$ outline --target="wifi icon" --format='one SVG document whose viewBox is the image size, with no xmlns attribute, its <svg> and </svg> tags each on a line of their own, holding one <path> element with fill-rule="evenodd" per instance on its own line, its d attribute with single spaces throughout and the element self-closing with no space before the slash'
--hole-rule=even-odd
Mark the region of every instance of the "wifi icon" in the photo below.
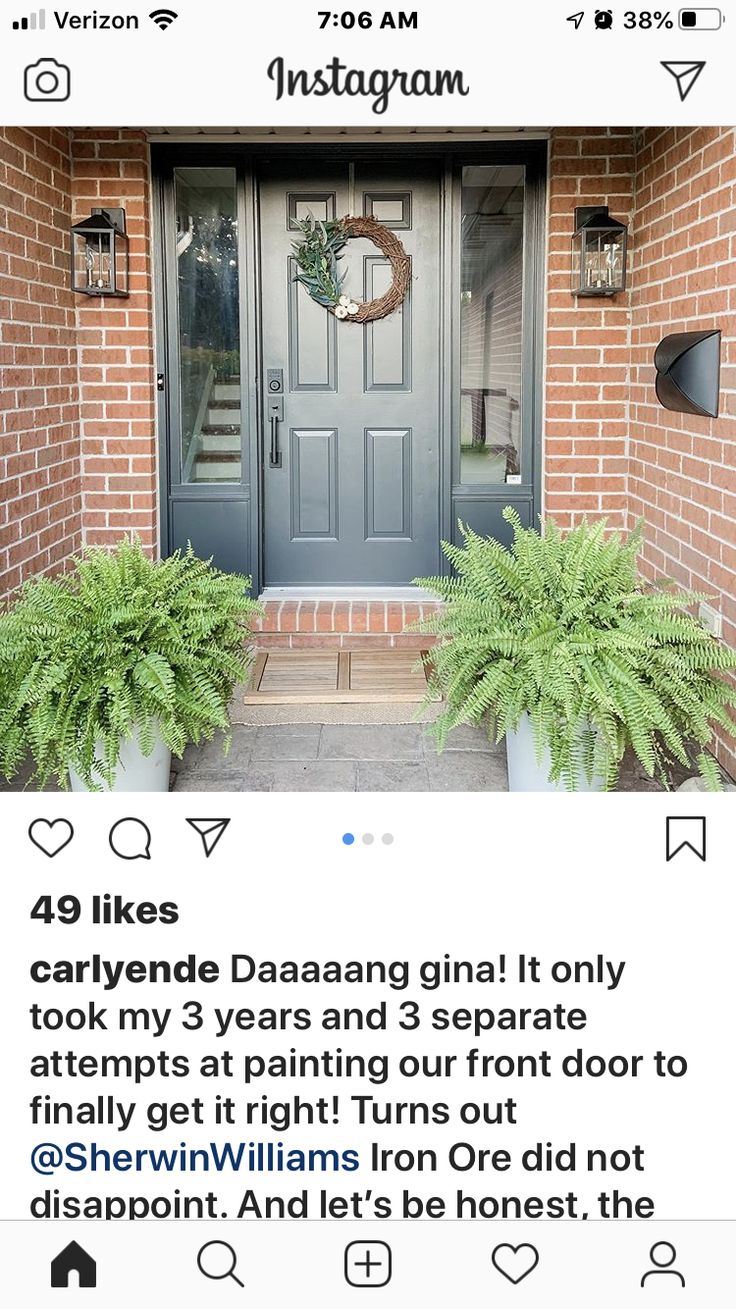
<svg viewBox="0 0 736 1309">
<path fill-rule="evenodd" d="M 158 26 L 160 30 L 165 31 L 175 22 L 178 17 L 177 13 L 168 9 L 159 9 L 152 12 L 149 16 L 154 23 Z"/>
</svg>

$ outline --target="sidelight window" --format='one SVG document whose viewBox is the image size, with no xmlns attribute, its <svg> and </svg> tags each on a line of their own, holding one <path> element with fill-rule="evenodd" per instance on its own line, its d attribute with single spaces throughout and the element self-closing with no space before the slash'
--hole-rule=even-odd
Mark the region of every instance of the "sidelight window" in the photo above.
<svg viewBox="0 0 736 1309">
<path fill-rule="evenodd" d="M 463 167 L 462 186 L 460 346 L 461 352 L 460 444 L 460 482 L 465 485 L 513 484 L 521 481 L 521 454 L 523 251 L 525 167 L 504 164 Z"/>
<path fill-rule="evenodd" d="M 242 453 L 241 416 L 237 191 L 234 168 L 183 168 L 176 170 L 176 247 L 180 373 L 181 483 L 219 483 L 240 482 Z"/>
</svg>

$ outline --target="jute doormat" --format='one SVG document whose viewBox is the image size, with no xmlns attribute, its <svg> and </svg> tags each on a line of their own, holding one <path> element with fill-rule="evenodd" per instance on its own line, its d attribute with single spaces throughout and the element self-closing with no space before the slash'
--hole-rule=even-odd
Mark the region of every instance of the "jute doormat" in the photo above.
<svg viewBox="0 0 736 1309">
<path fill-rule="evenodd" d="M 245 706 L 387 705 L 395 704 L 420 706 L 427 696 L 427 672 L 417 652 L 393 650 L 365 651 L 294 651 L 261 651 L 257 656 L 251 680 L 244 696 Z"/>
<path fill-rule="evenodd" d="M 439 714 L 442 707 L 440 703 L 423 706 L 412 702 L 381 704 L 357 704 L 287 705 L 271 704 L 259 705 L 245 704 L 242 695 L 231 704 L 230 715 L 233 724 L 250 727 L 314 725 L 363 726 L 408 725 L 416 723 L 425 724 L 433 722 Z"/>
</svg>

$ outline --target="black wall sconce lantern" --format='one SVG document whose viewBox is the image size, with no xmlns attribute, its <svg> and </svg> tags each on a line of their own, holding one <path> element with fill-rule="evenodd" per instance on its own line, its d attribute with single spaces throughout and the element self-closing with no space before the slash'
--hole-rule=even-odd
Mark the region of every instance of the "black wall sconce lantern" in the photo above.
<svg viewBox="0 0 736 1309">
<path fill-rule="evenodd" d="M 575 208 L 575 230 L 572 240 L 572 294 L 579 297 L 609 297 L 625 290 L 626 284 L 628 229 L 626 225 L 611 217 L 607 205 Z"/>
<path fill-rule="evenodd" d="M 668 410 L 708 417 L 718 418 L 719 409 L 721 330 L 704 331 L 674 334 L 664 338 L 656 349 L 654 360 L 656 370 L 656 393 L 661 405 Z"/>
<path fill-rule="evenodd" d="M 72 288 L 74 292 L 92 297 L 128 298 L 129 294 L 129 242 L 126 232 L 126 216 L 123 208 L 95 208 L 90 216 L 72 227 L 72 247 L 71 256 Z"/>
</svg>

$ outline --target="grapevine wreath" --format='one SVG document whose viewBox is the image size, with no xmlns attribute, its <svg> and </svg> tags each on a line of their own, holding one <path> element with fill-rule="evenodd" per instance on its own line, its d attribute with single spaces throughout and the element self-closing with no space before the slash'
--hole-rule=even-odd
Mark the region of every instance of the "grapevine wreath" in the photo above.
<svg viewBox="0 0 736 1309">
<path fill-rule="evenodd" d="M 303 236 L 293 243 L 298 270 L 295 280 L 303 285 L 313 300 L 331 310 L 338 319 L 356 322 L 369 322 L 384 318 L 395 311 L 403 302 L 410 284 L 411 260 L 402 243 L 392 231 L 373 218 L 348 216 L 323 222 L 310 216 L 298 224 Z M 346 273 L 337 266 L 349 239 L 362 237 L 370 240 L 389 260 L 393 273 L 391 286 L 382 296 L 366 302 L 359 302 L 341 292 Z"/>
</svg>

